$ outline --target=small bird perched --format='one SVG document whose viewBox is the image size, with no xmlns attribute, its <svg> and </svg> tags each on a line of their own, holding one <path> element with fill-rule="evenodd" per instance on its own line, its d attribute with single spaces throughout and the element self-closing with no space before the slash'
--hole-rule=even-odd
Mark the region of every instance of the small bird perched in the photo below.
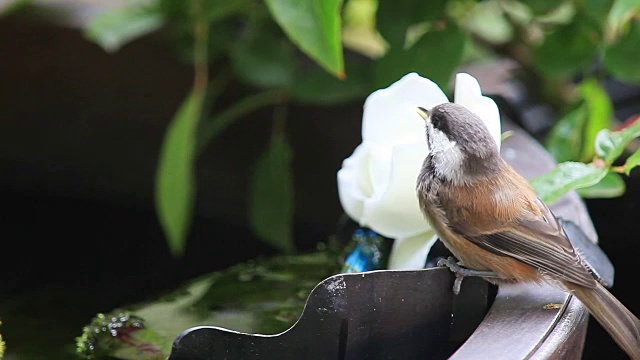
<svg viewBox="0 0 640 360">
<path fill-rule="evenodd" d="M 467 274 L 474 272 L 495 284 L 502 282 L 547 282 L 576 296 L 623 350 L 634 360 L 640 360 L 640 320 L 612 295 L 593 275 L 590 268 L 572 246 L 557 218 L 537 196 L 528 182 L 501 158 L 497 145 L 479 117 L 461 105 L 445 103 L 428 110 L 419 107 L 418 112 L 426 121 L 426 136 L 430 151 L 424 162 L 418 178 L 416 188 L 421 210 L 446 246 L 466 268 Z"/>
</svg>

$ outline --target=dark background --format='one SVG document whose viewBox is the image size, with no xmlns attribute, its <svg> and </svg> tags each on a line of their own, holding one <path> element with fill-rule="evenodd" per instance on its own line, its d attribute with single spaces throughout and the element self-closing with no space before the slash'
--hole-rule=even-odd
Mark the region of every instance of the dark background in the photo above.
<svg viewBox="0 0 640 360">
<path fill-rule="evenodd" d="M 40 297 L 39 305 L 21 309 L 38 326 L 55 325 L 65 330 L 58 336 L 79 335 L 81 328 L 96 312 L 107 311 L 119 305 L 150 299 L 192 277 L 261 255 L 274 254 L 274 250 L 257 240 L 246 226 L 246 193 L 252 164 L 267 145 L 270 128 L 271 109 L 265 110 L 241 120 L 215 139 L 199 159 L 197 171 L 198 191 L 196 216 L 184 259 L 171 258 L 153 208 L 154 173 L 159 149 L 166 126 L 188 90 L 192 80 L 192 68 L 180 63 L 158 34 L 130 44 L 113 55 L 86 41 L 76 29 L 4 17 L 0 22 L 0 195 L 3 203 L 0 226 L 3 230 L 0 294 L 5 301 L 24 294 Z M 336 170 L 360 141 L 362 101 L 346 105 L 330 107 L 292 107 L 287 131 L 295 152 L 294 166 L 296 219 L 295 236 L 299 250 L 308 250 L 334 233 L 341 212 L 335 180 Z M 624 198 L 586 201 L 600 239 L 600 244 L 616 267 L 616 283 L 612 292 L 635 313 L 640 315 L 636 261 L 640 248 L 635 225 L 638 217 L 639 181 L 634 172 Z M 623 354 L 592 318 L 584 350 L 584 359 L 624 358 Z M 237 83 L 222 101 L 229 102 L 252 90 Z M 636 96 L 619 102 L 618 116 L 640 102 Z M 15 314 L 0 314 L 6 325 Z M 26 341 L 5 336 L 7 342 Z"/>
</svg>

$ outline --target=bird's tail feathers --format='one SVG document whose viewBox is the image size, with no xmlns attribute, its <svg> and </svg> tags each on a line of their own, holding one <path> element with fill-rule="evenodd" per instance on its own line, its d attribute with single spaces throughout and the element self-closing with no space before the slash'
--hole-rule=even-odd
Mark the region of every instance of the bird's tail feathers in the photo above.
<svg viewBox="0 0 640 360">
<path fill-rule="evenodd" d="M 591 314 L 598 322 L 610 335 L 614 340 L 628 355 L 632 360 L 640 360 L 640 320 L 617 299 L 603 286 L 598 282 L 596 288 L 588 288 L 572 284 L 567 284 L 571 291 L 587 308 Z"/>
</svg>

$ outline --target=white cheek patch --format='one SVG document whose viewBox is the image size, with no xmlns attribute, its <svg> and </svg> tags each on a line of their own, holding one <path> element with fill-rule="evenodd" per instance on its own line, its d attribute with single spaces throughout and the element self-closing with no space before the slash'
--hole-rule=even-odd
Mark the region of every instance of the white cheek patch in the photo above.
<svg viewBox="0 0 640 360">
<path fill-rule="evenodd" d="M 441 176 L 451 181 L 458 183 L 464 182 L 462 171 L 462 167 L 464 156 L 457 147 L 454 146 L 443 152 L 434 158 L 436 162 L 436 172 Z"/>
<path fill-rule="evenodd" d="M 453 182 L 461 182 L 462 178 L 462 166 L 465 158 L 463 153 L 460 150 L 455 141 L 451 141 L 444 133 L 437 129 L 434 129 L 432 133 L 433 139 L 430 150 L 433 154 L 433 158 L 436 174 Z"/>
<path fill-rule="evenodd" d="M 444 133 L 438 129 L 433 128 L 432 134 L 433 138 L 430 145 L 432 146 L 431 150 L 435 153 L 439 153 L 444 152 L 455 146 L 455 142 L 450 141 Z"/>
</svg>

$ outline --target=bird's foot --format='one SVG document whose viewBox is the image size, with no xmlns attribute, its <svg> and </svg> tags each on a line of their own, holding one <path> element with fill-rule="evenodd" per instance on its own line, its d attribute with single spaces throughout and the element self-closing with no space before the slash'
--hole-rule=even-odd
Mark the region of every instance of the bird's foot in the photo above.
<svg viewBox="0 0 640 360">
<path fill-rule="evenodd" d="M 458 264 L 455 258 L 451 257 L 447 258 L 443 258 L 438 261 L 437 265 L 441 267 L 446 266 L 452 272 L 456 275 L 456 280 L 454 281 L 453 292 L 457 295 L 460 291 L 462 280 L 466 277 L 499 277 L 496 273 L 492 271 L 487 271 L 464 268 Z"/>
</svg>

